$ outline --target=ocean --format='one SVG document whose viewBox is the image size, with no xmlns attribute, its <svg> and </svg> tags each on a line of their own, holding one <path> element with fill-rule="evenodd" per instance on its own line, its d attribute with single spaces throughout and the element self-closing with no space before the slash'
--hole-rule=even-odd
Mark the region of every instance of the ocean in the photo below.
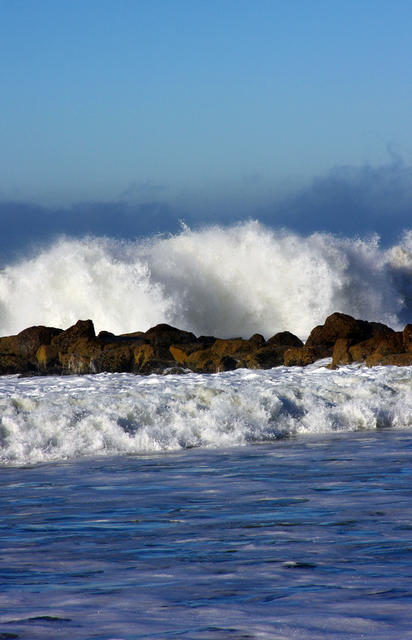
<svg viewBox="0 0 412 640">
<path fill-rule="evenodd" d="M 214 374 L 151 375 L 113 374 L 53 377 L 0 376 L 0 639 L 133 640 L 137 639 L 240 640 L 344 639 L 399 640 L 412 637 L 412 368 L 351 365 L 330 371 L 327 359 L 306 367 L 243 370 Z M 274 232 L 253 221 L 229 228 L 216 227 L 195 231 L 185 228 L 175 236 L 121 242 L 108 238 L 60 239 L 0 269 L 0 335 L 13 334 L 35 323 L 66 328 L 79 319 L 93 318 L 97 329 L 118 333 L 146 329 L 161 321 L 196 333 L 230 337 L 289 330 L 302 337 L 336 310 L 364 319 L 384 322 L 399 330 L 412 317 L 412 234 L 407 232 L 397 246 L 382 249 L 377 238 L 351 239 L 319 234 L 304 238 L 290 232 Z"/>
</svg>

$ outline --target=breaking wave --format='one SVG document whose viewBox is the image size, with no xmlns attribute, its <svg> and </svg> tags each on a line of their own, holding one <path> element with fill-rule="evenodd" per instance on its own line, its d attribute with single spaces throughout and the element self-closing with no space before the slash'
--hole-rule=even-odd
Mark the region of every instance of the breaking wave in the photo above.
<svg viewBox="0 0 412 640">
<path fill-rule="evenodd" d="M 0 463 L 16 465 L 71 459 L 81 456 L 143 454 L 199 447 L 229 447 L 261 442 L 270 442 L 287 436 L 320 435 L 338 431 L 373 430 L 379 428 L 412 428 L 412 381 L 409 368 L 395 367 L 377 367 L 369 369 L 354 365 L 331 371 L 318 364 L 303 368 L 280 367 L 267 371 L 240 370 L 212 375 L 195 374 L 146 377 L 122 374 L 34 378 L 1 377 L 0 382 Z"/>
<path fill-rule="evenodd" d="M 221 337 L 248 336 L 258 331 L 267 337 L 286 328 L 303 338 L 332 312 L 339 311 L 367 320 L 380 321 L 399 329 L 404 325 L 412 308 L 412 232 L 406 232 L 401 242 L 390 249 L 381 249 L 378 238 L 353 239 L 318 233 L 305 237 L 286 231 L 273 231 L 254 221 L 226 228 L 216 226 L 196 231 L 184 228 L 174 236 L 155 236 L 148 240 L 122 241 L 106 238 L 61 239 L 32 257 L 4 268 L 0 273 L 0 335 L 9 335 L 36 324 L 66 328 L 79 319 L 93 318 L 97 330 L 105 329 L 118 333 L 145 330 L 159 322 L 166 322 L 198 334 L 213 334 Z"/>
</svg>

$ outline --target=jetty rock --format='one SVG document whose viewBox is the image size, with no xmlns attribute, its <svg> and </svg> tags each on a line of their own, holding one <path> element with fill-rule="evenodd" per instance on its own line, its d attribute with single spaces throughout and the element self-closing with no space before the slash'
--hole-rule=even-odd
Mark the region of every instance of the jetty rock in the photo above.
<svg viewBox="0 0 412 640">
<path fill-rule="evenodd" d="M 312 330 L 305 344 L 296 336 L 288 331 L 278 332 L 267 340 L 257 332 L 250 337 L 219 338 L 212 336 L 197 336 L 193 333 L 162 323 L 147 330 L 118 335 L 102 330 L 97 336 L 92 320 L 80 320 L 65 330 L 53 327 L 39 326 L 30 327 L 15 335 L 0 338 L 0 375 L 16 374 L 29 375 L 51 375 L 86 374 L 106 372 L 128 372 L 145 375 L 153 373 L 184 373 L 189 371 L 201 373 L 214 373 L 242 368 L 255 369 L 266 369 L 281 365 L 288 366 L 305 366 L 325 357 L 331 358 L 330 369 L 357 362 L 364 362 L 367 366 L 386 365 L 407 366 L 412 364 L 412 324 L 407 324 L 403 331 L 395 331 L 384 324 L 356 319 L 349 315 L 337 312 L 329 316 L 323 325 L 319 325 Z"/>
</svg>

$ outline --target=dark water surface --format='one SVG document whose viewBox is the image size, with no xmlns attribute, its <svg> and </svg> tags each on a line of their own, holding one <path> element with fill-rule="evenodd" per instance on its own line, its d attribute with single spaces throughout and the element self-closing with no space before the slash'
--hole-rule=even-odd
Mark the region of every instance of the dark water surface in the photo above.
<svg viewBox="0 0 412 640">
<path fill-rule="evenodd" d="M 243 639 L 412 639 L 412 433 L 404 431 L 383 430 L 280 441 L 276 443 L 221 450 L 192 450 L 156 456 L 101 458 L 23 468 L 0 468 L 0 638 L 83 640 L 138 639 L 238 640 Z"/>
</svg>

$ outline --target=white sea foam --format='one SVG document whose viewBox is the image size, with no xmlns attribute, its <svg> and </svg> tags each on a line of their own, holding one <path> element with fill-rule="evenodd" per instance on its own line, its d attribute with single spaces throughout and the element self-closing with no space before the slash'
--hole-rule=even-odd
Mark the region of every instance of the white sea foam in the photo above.
<svg viewBox="0 0 412 640">
<path fill-rule="evenodd" d="M 390 367 L 367 368 L 352 365 L 333 372 L 317 364 L 306 368 L 277 368 L 267 371 L 240 370 L 214 375 L 189 374 L 181 376 L 135 376 L 131 374 L 106 374 L 83 376 L 33 378 L 1 377 L 0 382 L 1 447 L 0 463 L 17 465 L 72 458 L 88 455 L 142 454 L 196 447 L 231 447 L 253 442 L 271 441 L 284 436 L 387 427 L 412 429 L 412 368 Z"/>
<path fill-rule="evenodd" d="M 0 335 L 13 334 L 31 325 L 40 324 L 65 328 L 79 319 L 92 318 L 98 330 L 104 329 L 119 333 L 146 329 L 160 322 L 166 322 L 199 334 L 212 334 L 224 337 L 237 335 L 247 337 L 257 331 L 268 337 L 278 331 L 287 329 L 302 337 L 334 311 L 341 311 L 364 319 L 384 322 L 396 328 L 402 327 L 412 306 L 412 232 L 407 233 L 400 244 L 386 251 L 380 248 L 378 239 L 347 239 L 319 233 L 305 238 L 290 232 L 274 232 L 254 221 L 227 228 L 214 227 L 198 231 L 184 229 L 173 237 L 154 237 L 146 241 L 121 242 L 110 239 L 85 238 L 80 240 L 62 239 L 33 258 L 7 267 L 0 272 Z"/>
</svg>

